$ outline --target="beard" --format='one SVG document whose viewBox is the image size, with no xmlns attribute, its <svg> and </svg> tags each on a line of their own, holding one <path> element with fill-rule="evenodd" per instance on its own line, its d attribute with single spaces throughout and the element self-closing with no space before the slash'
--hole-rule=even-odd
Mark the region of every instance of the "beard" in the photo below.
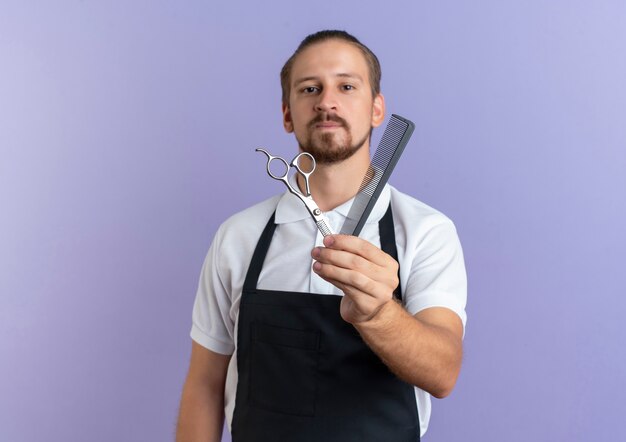
<svg viewBox="0 0 626 442">
<path fill-rule="evenodd" d="M 308 123 L 305 138 L 296 137 L 301 150 L 312 155 L 317 163 L 326 164 L 332 164 L 341 162 L 353 156 L 359 149 L 363 147 L 370 137 L 372 130 L 367 133 L 360 139 L 354 143 L 350 126 L 343 118 L 336 116 L 331 116 L 325 117 L 320 114 Z M 334 131 L 332 132 L 321 133 L 314 128 L 318 123 L 332 121 L 341 125 L 341 130 L 346 134 L 344 139 Z"/>
</svg>

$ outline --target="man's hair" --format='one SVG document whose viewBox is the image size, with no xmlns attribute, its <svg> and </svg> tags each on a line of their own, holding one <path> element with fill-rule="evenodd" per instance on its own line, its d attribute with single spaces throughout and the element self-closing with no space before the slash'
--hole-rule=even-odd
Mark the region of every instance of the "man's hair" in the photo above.
<svg viewBox="0 0 626 442">
<path fill-rule="evenodd" d="M 309 46 L 329 40 L 341 40 L 353 44 L 363 53 L 369 69 L 369 80 L 373 97 L 380 93 L 381 67 L 378 59 L 375 54 L 355 37 L 345 31 L 339 30 L 323 30 L 307 36 L 300 44 L 294 53 L 287 61 L 283 67 L 280 74 L 282 93 L 282 101 L 284 105 L 289 105 L 291 73 L 293 65 L 298 55 Z"/>
</svg>

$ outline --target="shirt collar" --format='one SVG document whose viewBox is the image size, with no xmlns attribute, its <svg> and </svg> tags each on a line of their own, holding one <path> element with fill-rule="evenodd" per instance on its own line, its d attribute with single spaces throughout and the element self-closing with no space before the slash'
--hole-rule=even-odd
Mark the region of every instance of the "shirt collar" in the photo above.
<svg viewBox="0 0 626 442">
<path fill-rule="evenodd" d="M 311 217 L 305 206 L 299 198 L 287 190 L 282 196 L 279 201 L 276 209 L 275 222 L 280 224 L 300 221 Z M 390 185 L 386 183 L 373 209 L 368 218 L 366 224 L 375 223 L 379 222 L 384 215 L 390 202 Z M 355 198 L 351 199 L 337 207 L 330 212 L 336 212 L 345 219 L 348 215 Z M 298 189 L 296 178 L 294 173 L 289 179 L 290 184 L 295 188 Z"/>
<path fill-rule="evenodd" d="M 281 196 L 276 209 L 275 222 L 279 224 L 299 221 L 305 219 L 310 216 L 305 206 L 299 198 L 288 190 Z M 295 174 L 288 178 L 291 185 L 294 189 L 299 189 L 296 179 L 296 175 Z"/>
</svg>

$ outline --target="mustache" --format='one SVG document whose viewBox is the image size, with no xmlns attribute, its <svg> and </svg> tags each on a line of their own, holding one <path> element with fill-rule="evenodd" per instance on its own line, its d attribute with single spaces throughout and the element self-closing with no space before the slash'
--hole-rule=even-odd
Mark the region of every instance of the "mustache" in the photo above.
<svg viewBox="0 0 626 442">
<path fill-rule="evenodd" d="M 347 121 L 340 117 L 335 115 L 326 115 L 320 114 L 317 116 L 308 123 L 308 127 L 309 129 L 315 126 L 316 124 L 324 122 L 329 122 L 331 121 L 337 123 L 346 128 L 349 129 L 349 125 L 348 125 Z"/>
</svg>

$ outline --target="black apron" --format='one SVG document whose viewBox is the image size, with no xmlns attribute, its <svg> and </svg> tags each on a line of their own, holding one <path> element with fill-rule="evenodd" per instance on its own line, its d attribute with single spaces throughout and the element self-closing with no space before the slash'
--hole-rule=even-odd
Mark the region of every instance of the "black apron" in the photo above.
<svg viewBox="0 0 626 442">
<path fill-rule="evenodd" d="M 354 327 L 340 317 L 341 296 L 256 289 L 258 278 L 276 226 L 273 213 L 257 244 L 244 283 L 239 314 L 237 359 L 238 379 L 232 427 L 232 442 L 327 442 L 374 441 L 417 442 L 420 437 L 419 419 L 413 386 L 398 379 L 366 345 Z M 392 211 L 390 207 L 379 223 L 381 249 L 397 259 Z M 400 286 L 393 294 L 401 300 Z"/>
</svg>

